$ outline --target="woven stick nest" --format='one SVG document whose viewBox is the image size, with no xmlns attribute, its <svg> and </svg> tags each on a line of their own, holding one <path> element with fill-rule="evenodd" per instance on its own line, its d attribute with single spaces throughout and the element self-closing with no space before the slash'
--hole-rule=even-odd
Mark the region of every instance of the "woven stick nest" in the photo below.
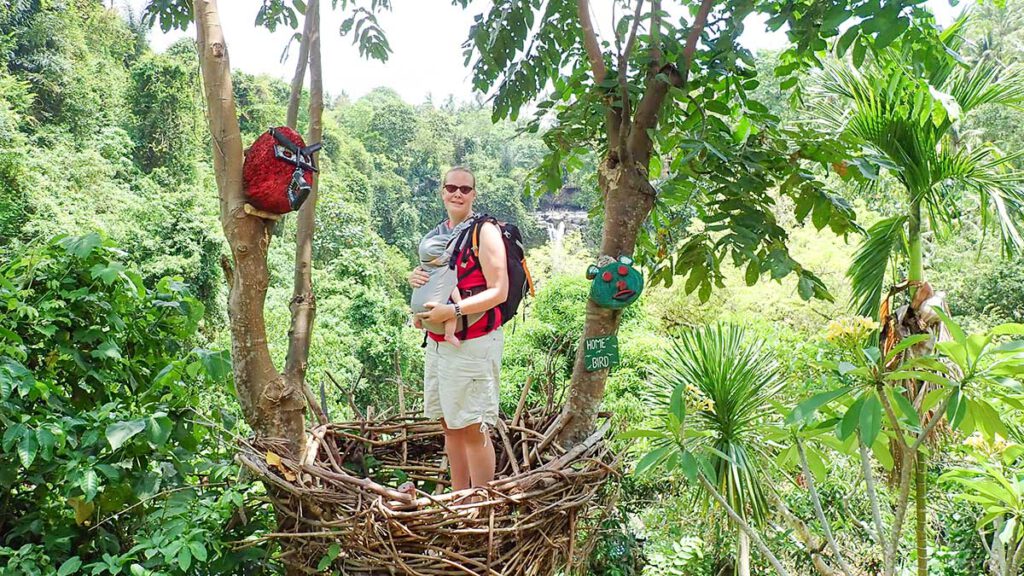
<svg viewBox="0 0 1024 576">
<path fill-rule="evenodd" d="M 448 489 L 447 462 L 443 452 L 443 432 L 438 422 L 411 416 L 326 424 L 310 430 L 306 455 L 301 463 L 278 455 L 273 441 L 244 442 L 239 461 L 265 483 L 279 518 L 285 518 L 280 531 L 260 540 L 279 539 L 285 548 L 284 561 L 293 571 L 313 573 L 326 555 L 332 569 L 351 575 L 406 574 L 416 576 L 455 575 L 484 576 L 551 575 L 560 569 L 570 570 L 586 553 L 578 543 L 578 530 L 591 531 L 604 507 L 602 486 L 619 464 L 604 444 L 607 422 L 583 442 L 567 450 L 553 440 L 566 421 L 557 414 L 534 414 L 520 406 L 515 417 L 501 420 L 489 433 L 497 455 L 497 478 L 487 487 L 453 492 Z"/>
</svg>

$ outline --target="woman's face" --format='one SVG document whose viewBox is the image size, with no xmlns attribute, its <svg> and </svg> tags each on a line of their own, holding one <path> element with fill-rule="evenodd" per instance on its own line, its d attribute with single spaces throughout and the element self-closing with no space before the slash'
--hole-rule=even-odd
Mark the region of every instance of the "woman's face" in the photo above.
<svg viewBox="0 0 1024 576">
<path fill-rule="evenodd" d="M 453 171 L 447 175 L 441 190 L 441 194 L 444 205 L 450 217 L 457 219 L 462 219 L 468 216 L 472 210 L 472 205 L 476 195 L 474 179 L 471 174 L 461 171 Z"/>
</svg>

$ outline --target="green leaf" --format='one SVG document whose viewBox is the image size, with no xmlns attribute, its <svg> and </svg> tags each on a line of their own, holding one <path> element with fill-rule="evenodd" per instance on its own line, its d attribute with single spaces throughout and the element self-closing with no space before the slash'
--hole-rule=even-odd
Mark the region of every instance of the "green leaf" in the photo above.
<svg viewBox="0 0 1024 576">
<path fill-rule="evenodd" d="M 752 286 L 756 284 L 760 275 L 760 261 L 756 258 L 752 258 L 749 262 L 745 272 L 745 282 L 747 286 Z"/>
<path fill-rule="evenodd" d="M 855 44 L 853 49 L 852 56 L 852 63 L 854 67 L 859 68 L 862 66 L 866 52 L 867 45 L 864 42 Z"/>
<path fill-rule="evenodd" d="M 138 419 L 140 420 L 125 421 L 119 422 L 109 425 L 106 429 L 106 437 L 113 451 L 118 450 L 127 440 L 146 429 L 146 420 Z"/>
<path fill-rule="evenodd" d="M 177 562 L 182 571 L 187 573 L 192 563 L 192 555 L 190 549 L 186 546 L 179 549 L 177 556 Z"/>
<path fill-rule="evenodd" d="M 662 439 L 668 437 L 664 432 L 655 430 L 639 429 L 633 429 L 621 433 L 616 436 L 619 439 L 626 440 L 643 438 L 656 439 Z"/>
<path fill-rule="evenodd" d="M 339 544 L 335 543 L 330 546 L 325 554 L 318 563 L 317 570 L 321 572 L 325 571 L 340 554 L 340 548 Z"/>
<path fill-rule="evenodd" d="M 916 335 L 908 336 L 895 345 L 885 357 L 884 363 L 888 364 L 891 359 L 904 350 L 921 342 L 927 341 L 932 338 L 930 334 L 918 334 Z"/>
<path fill-rule="evenodd" d="M 860 415 L 864 402 L 864 398 L 860 397 L 854 402 L 847 411 L 837 426 L 837 437 L 844 441 L 851 436 L 856 429 L 859 423 Z"/>
<path fill-rule="evenodd" d="M 232 368 L 230 352 L 226 350 L 216 351 L 211 351 L 203 349 L 194 349 L 199 357 L 203 368 L 211 380 L 216 381 L 225 381 L 230 373 Z"/>
<path fill-rule="evenodd" d="M 57 572 L 57 576 L 68 576 L 77 572 L 82 565 L 82 561 L 78 556 L 74 556 L 63 562 Z"/>
<path fill-rule="evenodd" d="M 1004 323 L 993 328 L 988 332 L 992 335 L 1024 335 L 1024 324 L 1016 323 Z"/>
<path fill-rule="evenodd" d="M 190 541 L 188 545 L 193 557 L 200 562 L 205 562 L 207 559 L 207 551 L 205 547 L 201 542 L 192 540 L 194 541 Z"/>
<path fill-rule="evenodd" d="M 119 274 L 125 270 L 125 268 L 122 264 L 115 262 L 110 262 L 105 264 L 102 263 L 94 265 L 90 270 L 90 276 L 94 279 L 101 279 L 105 284 L 110 285 L 118 278 Z"/>
<path fill-rule="evenodd" d="M 25 428 L 17 447 L 17 454 L 24 468 L 30 468 L 36 456 L 38 448 L 38 443 L 35 432 L 31 429 Z"/>
<path fill-rule="evenodd" d="M 946 415 L 952 429 L 958 428 L 963 419 L 966 414 L 968 402 L 962 393 L 960 387 L 954 387 L 946 411 Z"/>
<path fill-rule="evenodd" d="M 907 419 L 914 427 L 919 428 L 920 426 L 920 420 L 919 415 L 909 399 L 908 399 L 901 393 L 893 391 L 892 396 L 897 406 Z"/>
<path fill-rule="evenodd" d="M 880 431 L 881 427 L 882 410 L 880 402 L 876 394 L 872 391 L 866 398 L 860 414 L 860 437 L 866 446 L 872 446 Z"/>
<path fill-rule="evenodd" d="M 818 394 L 798 404 L 790 413 L 786 418 L 786 424 L 796 424 L 800 422 L 809 422 L 817 410 L 824 405 L 844 395 L 850 391 L 852 387 L 846 387 Z"/>
<path fill-rule="evenodd" d="M 93 250 L 101 245 L 102 241 L 98 233 L 91 233 L 83 236 L 64 238 L 61 243 L 67 252 L 81 259 L 86 258 Z"/>
<path fill-rule="evenodd" d="M 838 41 L 836 44 L 836 53 L 840 58 L 844 56 L 852 43 L 859 36 L 860 32 L 859 26 L 855 25 L 848 29 Z"/>
<path fill-rule="evenodd" d="M 650 468 L 662 460 L 667 454 L 671 447 L 669 446 L 663 446 L 653 450 L 643 457 L 638 463 L 633 473 L 638 476 L 643 474 Z"/>
<path fill-rule="evenodd" d="M 79 487 L 83 490 L 87 502 L 92 501 L 99 489 L 99 479 L 95 470 L 89 469 L 83 475 L 79 483 Z"/>
<path fill-rule="evenodd" d="M 933 306 L 933 309 L 942 320 L 943 323 L 953 337 L 955 342 L 961 345 L 966 345 L 966 337 L 961 327 L 948 316 L 941 306 Z"/>
<path fill-rule="evenodd" d="M 875 38 L 875 49 L 880 50 L 884 49 L 909 28 L 910 22 L 909 18 L 905 17 L 899 17 L 895 23 L 883 27 L 878 33 Z"/>
<path fill-rule="evenodd" d="M 154 445 L 158 447 L 162 447 L 168 439 L 173 429 L 173 423 L 170 418 L 165 415 L 154 415 L 146 419 L 146 429 L 147 439 Z"/>
<path fill-rule="evenodd" d="M 699 468 L 696 460 L 690 451 L 686 450 L 682 454 L 680 462 L 680 466 L 687 480 L 692 483 L 696 480 Z"/>
<path fill-rule="evenodd" d="M 97 358 L 101 358 L 118 359 L 122 358 L 120 350 L 116 343 L 109 341 L 105 341 L 95 350 L 90 353 L 90 356 Z"/>
<path fill-rule="evenodd" d="M 673 390 L 670 403 L 670 413 L 676 417 L 681 427 L 685 422 L 686 406 L 683 394 L 685 387 L 684 383 L 679 383 Z"/>
</svg>

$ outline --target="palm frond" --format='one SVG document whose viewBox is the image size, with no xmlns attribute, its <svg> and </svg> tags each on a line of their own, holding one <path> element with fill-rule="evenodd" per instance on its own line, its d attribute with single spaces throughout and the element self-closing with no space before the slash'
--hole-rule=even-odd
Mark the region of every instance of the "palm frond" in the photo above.
<svg viewBox="0 0 1024 576">
<path fill-rule="evenodd" d="M 907 241 L 904 227 L 908 220 L 904 214 L 881 220 L 869 228 L 867 235 L 858 248 L 847 272 L 852 284 L 851 304 L 861 316 L 878 319 L 885 275 L 894 253 L 905 253 Z"/>
<path fill-rule="evenodd" d="M 1024 220 L 1024 173 L 1013 168 L 1013 162 L 1024 157 L 1024 150 L 1006 155 L 999 154 L 993 147 L 983 147 L 972 151 L 962 150 L 940 152 L 937 164 L 938 175 L 941 179 L 978 194 L 983 231 L 993 224 L 998 225 L 1004 253 L 1011 254 L 1024 250 L 1024 233 L 1021 229 L 1021 224 Z M 936 198 L 929 203 L 941 202 L 942 198 Z"/>
</svg>

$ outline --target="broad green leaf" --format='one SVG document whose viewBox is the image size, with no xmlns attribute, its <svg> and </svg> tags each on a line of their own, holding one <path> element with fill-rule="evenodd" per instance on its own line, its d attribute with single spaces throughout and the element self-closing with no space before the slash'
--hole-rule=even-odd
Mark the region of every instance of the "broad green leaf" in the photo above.
<svg viewBox="0 0 1024 576">
<path fill-rule="evenodd" d="M 79 483 L 79 486 L 85 495 L 86 502 L 91 502 L 96 495 L 99 489 L 99 479 L 95 470 L 89 469 L 83 475 Z"/>
<path fill-rule="evenodd" d="M 840 421 L 837 427 L 837 437 L 841 440 L 845 440 L 850 437 L 857 428 L 859 423 L 860 415 L 864 402 L 864 398 L 860 397 L 850 407 Z"/>
<path fill-rule="evenodd" d="M 687 480 L 692 483 L 696 480 L 698 472 L 698 463 L 692 454 L 687 450 L 682 453 L 680 462 L 680 466 Z"/>
<path fill-rule="evenodd" d="M 640 459 L 634 471 L 634 475 L 642 475 L 650 468 L 655 465 L 663 459 L 664 459 L 671 447 L 669 446 L 665 446 L 656 448 Z"/>
<path fill-rule="evenodd" d="M 885 357 L 885 363 L 887 364 L 898 354 L 904 350 L 916 344 L 930 340 L 932 336 L 929 334 L 917 334 L 905 338 L 896 345 L 893 348 Z"/>
<path fill-rule="evenodd" d="M 113 451 L 118 450 L 125 442 L 146 428 L 146 420 L 138 419 L 140 420 L 125 421 L 119 422 L 109 425 L 106 429 L 106 437 Z"/>
<path fill-rule="evenodd" d="M 961 327 L 948 316 L 941 306 L 933 306 L 933 309 L 940 318 L 947 329 L 949 330 L 955 341 L 961 345 L 965 345 L 966 341 L 966 337 Z"/>
<path fill-rule="evenodd" d="M 38 442 L 34 430 L 25 428 L 17 447 L 17 453 L 23 467 L 27 469 L 30 468 L 35 459 L 38 448 Z"/>
<path fill-rule="evenodd" d="M 63 562 L 57 572 L 57 576 L 69 576 L 78 572 L 79 569 L 82 565 L 82 561 L 78 556 L 74 556 Z"/>
<path fill-rule="evenodd" d="M 200 562 L 205 562 L 207 559 L 207 551 L 205 547 L 201 542 L 193 540 L 194 541 L 190 541 L 188 545 L 193 557 Z"/>
<path fill-rule="evenodd" d="M 685 385 L 680 382 L 673 390 L 670 402 L 670 413 L 676 417 L 681 427 L 685 422 L 686 408 L 684 394 Z"/>
<path fill-rule="evenodd" d="M 827 477 L 827 468 L 820 452 L 810 446 L 805 446 L 805 454 L 809 468 L 816 481 L 821 482 Z"/>
<path fill-rule="evenodd" d="M 173 429 L 173 423 L 169 417 L 161 413 L 149 417 L 145 420 L 147 439 L 155 446 L 160 447 L 164 445 L 168 439 Z"/>
<path fill-rule="evenodd" d="M 633 429 L 621 433 L 617 435 L 617 438 L 624 440 L 643 438 L 658 439 L 665 439 L 669 437 L 665 433 L 661 431 L 642 429 Z"/>
<path fill-rule="evenodd" d="M 860 438 L 866 445 L 872 446 L 881 429 L 882 410 L 881 405 L 877 396 L 874 392 L 870 392 L 866 397 L 860 413 Z"/>
<path fill-rule="evenodd" d="M 818 394 L 798 404 L 786 418 L 787 424 L 796 424 L 802 422 L 809 422 L 817 410 L 826 404 L 848 393 L 852 387 L 844 387 L 842 388 Z"/>
<path fill-rule="evenodd" d="M 101 245 L 102 241 L 98 233 L 92 233 L 82 236 L 64 238 L 61 243 L 67 252 L 79 258 L 83 259 L 87 257 L 93 250 Z"/>
<path fill-rule="evenodd" d="M 182 571 L 188 573 L 190 567 L 192 563 L 192 554 L 190 549 L 186 546 L 182 546 L 178 551 L 177 558 L 177 562 Z"/>
<path fill-rule="evenodd" d="M 194 349 L 199 357 L 203 368 L 212 381 L 225 381 L 232 370 L 230 352 L 226 350 L 216 351 L 211 351 L 203 349 Z"/>
<path fill-rule="evenodd" d="M 946 415 L 951 427 L 956 430 L 966 414 L 967 404 L 966 400 L 959 387 L 954 387 L 951 393 L 950 400 L 947 406 Z"/>
<path fill-rule="evenodd" d="M 1024 335 L 1024 324 L 1016 323 L 1007 323 L 996 326 L 988 332 L 993 335 Z"/>
<path fill-rule="evenodd" d="M 322 572 L 326 570 L 331 564 L 340 554 L 340 547 L 336 542 L 330 546 L 325 554 L 318 563 L 317 570 Z"/>
<path fill-rule="evenodd" d="M 918 413 L 910 401 L 901 393 L 893 391 L 891 395 L 897 406 L 914 428 L 920 428 L 920 418 Z"/>
</svg>

